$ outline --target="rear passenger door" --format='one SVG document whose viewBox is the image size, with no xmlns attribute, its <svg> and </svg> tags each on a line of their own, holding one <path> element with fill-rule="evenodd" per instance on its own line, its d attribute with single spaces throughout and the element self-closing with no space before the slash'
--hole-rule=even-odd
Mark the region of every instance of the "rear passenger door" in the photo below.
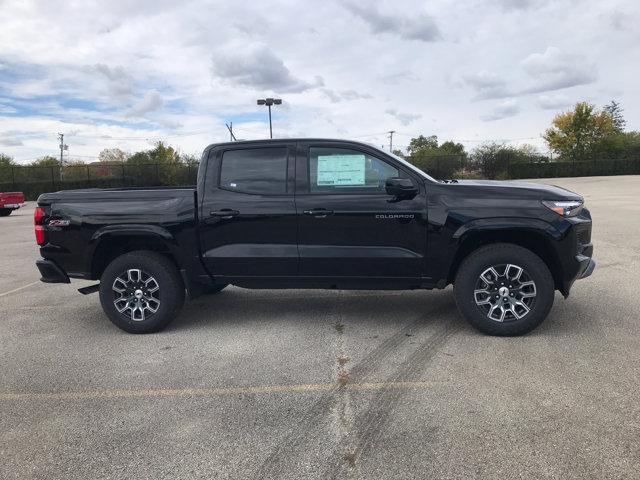
<svg viewBox="0 0 640 480">
<path fill-rule="evenodd" d="M 427 215 L 424 184 L 402 165 L 374 149 L 367 149 L 363 146 L 325 143 L 302 143 L 298 145 L 296 197 L 300 262 L 299 271 L 302 277 L 352 277 L 376 279 L 401 286 L 413 285 L 424 274 L 426 249 Z M 385 182 L 390 177 L 410 178 L 419 191 L 414 197 L 398 199 L 386 193 Z"/>
<path fill-rule="evenodd" d="M 204 196 L 201 200 L 200 219 L 201 244 L 204 262 L 211 274 L 217 277 L 241 278 L 246 277 L 288 277 L 296 275 L 298 262 L 296 213 L 294 199 L 294 144 L 273 142 L 267 145 L 219 147 L 213 150 L 208 161 L 204 185 Z"/>
</svg>

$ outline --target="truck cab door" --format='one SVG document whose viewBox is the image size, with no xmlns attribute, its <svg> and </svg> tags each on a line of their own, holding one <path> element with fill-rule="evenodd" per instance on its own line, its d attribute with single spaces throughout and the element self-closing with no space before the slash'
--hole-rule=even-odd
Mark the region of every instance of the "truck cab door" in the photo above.
<svg viewBox="0 0 640 480">
<path fill-rule="evenodd" d="M 200 211 L 200 244 L 205 265 L 209 272 L 220 281 L 239 284 L 260 277 L 292 277 L 297 275 L 298 262 L 296 212 L 294 198 L 294 177 L 295 165 L 294 144 L 274 142 L 267 144 L 233 146 L 233 144 L 216 148 L 210 152 L 204 180 Z"/>
<path fill-rule="evenodd" d="M 351 278 L 355 281 L 365 278 L 399 286 L 416 285 L 424 274 L 427 243 L 427 207 L 424 183 L 415 174 L 391 157 L 387 157 L 377 150 L 355 145 L 321 142 L 315 144 L 299 142 L 297 153 L 297 166 L 296 201 L 300 260 L 299 273 L 301 277 Z M 385 186 L 387 178 L 408 178 L 417 188 L 417 195 L 401 198 L 387 194 Z"/>
</svg>

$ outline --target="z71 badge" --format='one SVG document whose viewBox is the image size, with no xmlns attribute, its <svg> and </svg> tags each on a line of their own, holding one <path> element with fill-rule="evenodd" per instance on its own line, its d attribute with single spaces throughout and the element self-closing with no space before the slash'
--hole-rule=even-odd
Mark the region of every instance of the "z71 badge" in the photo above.
<svg viewBox="0 0 640 480">
<path fill-rule="evenodd" d="M 69 226 L 70 222 L 69 220 L 59 220 L 53 219 L 48 222 L 48 226 L 53 227 L 64 227 Z"/>
</svg>

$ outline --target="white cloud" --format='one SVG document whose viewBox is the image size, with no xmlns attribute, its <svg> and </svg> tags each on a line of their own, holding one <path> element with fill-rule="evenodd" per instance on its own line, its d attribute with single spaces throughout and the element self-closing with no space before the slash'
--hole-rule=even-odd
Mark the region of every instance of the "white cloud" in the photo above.
<svg viewBox="0 0 640 480">
<path fill-rule="evenodd" d="M 521 112 L 521 108 L 515 100 L 510 99 L 502 102 L 498 105 L 489 113 L 480 116 L 481 120 L 486 121 L 495 121 L 504 119 L 512 117 L 516 115 Z"/>
<path fill-rule="evenodd" d="M 468 74 L 463 76 L 463 81 L 477 91 L 477 98 L 481 99 L 500 98 L 511 95 L 508 89 L 505 80 L 500 76 L 494 73 L 483 71 L 473 74 Z"/>
<path fill-rule="evenodd" d="M 215 52 L 212 58 L 212 72 L 213 76 L 233 86 L 236 85 L 265 90 L 299 93 L 315 87 L 321 87 L 324 83 L 320 76 L 316 76 L 313 83 L 297 78 L 291 73 L 282 60 L 278 57 L 265 44 L 252 44 L 243 46 L 230 45 Z"/>
<path fill-rule="evenodd" d="M 397 35 L 408 40 L 417 40 L 425 42 L 429 42 L 441 39 L 441 33 L 434 19 L 428 15 L 418 11 L 403 15 L 398 15 L 397 12 L 391 13 L 383 13 L 379 11 L 377 6 L 370 3 L 365 5 L 350 1 L 345 3 L 345 7 L 352 13 L 367 23 L 374 33 L 389 33 Z"/>
<path fill-rule="evenodd" d="M 158 109 L 162 107 L 164 103 L 162 98 L 158 92 L 153 90 L 147 92 L 141 100 L 135 103 L 131 109 L 127 112 L 127 116 L 136 117 L 141 117 L 148 113 Z"/>
<path fill-rule="evenodd" d="M 563 109 L 568 107 L 574 103 L 566 95 L 558 94 L 553 95 L 542 95 L 537 98 L 537 103 L 540 108 L 548 110 L 556 110 Z"/>
<path fill-rule="evenodd" d="M 134 94 L 134 81 L 132 76 L 121 66 L 116 66 L 112 68 L 107 65 L 98 62 L 93 68 L 107 79 L 110 93 L 111 93 L 117 96 L 128 96 Z"/>
<path fill-rule="evenodd" d="M 594 82 L 597 77 L 595 65 L 582 55 L 565 53 L 556 47 L 549 47 L 542 53 L 533 53 L 523 60 L 521 64 L 523 68 L 535 82 L 535 83 L 524 90 L 529 93 L 537 93 L 563 89 Z"/>
<path fill-rule="evenodd" d="M 110 2 L 85 2 L 78 5 L 52 0 L 48 2 L 3 2 L 0 11 L 0 133 L 0 151 L 21 160 L 57 150 L 56 132 L 79 132 L 68 139 L 71 153 L 96 157 L 102 148 L 118 146 L 130 150 L 144 148 L 161 137 L 185 152 L 196 153 L 210 143 L 229 138 L 224 123 L 232 120 L 240 138 L 268 137 L 267 114 L 254 101 L 267 95 L 283 97 L 285 105 L 273 109 L 275 136 L 316 136 L 358 138 L 380 145 L 387 143 L 384 131 L 398 129 L 398 144 L 407 143 L 413 134 L 438 135 L 439 139 L 476 140 L 465 145 L 472 148 L 479 140 L 536 137 L 549 125 L 550 115 L 581 99 L 601 106 L 614 99 L 622 103 L 630 129 L 640 129 L 640 92 L 636 87 L 639 65 L 629 59 L 640 58 L 640 38 L 634 26 L 640 21 L 640 4 L 631 0 L 617 0 L 615 7 L 596 0 L 582 0 L 580 9 L 568 2 L 537 0 L 478 0 L 464 5 L 440 1 L 427 4 L 419 0 L 303 2 L 284 0 L 248 3 L 241 8 L 221 0 Z M 490 121 L 516 115 L 518 121 Z"/>
<path fill-rule="evenodd" d="M 406 126 L 421 118 L 422 115 L 413 113 L 399 112 L 395 109 L 388 109 L 384 112 L 393 117 L 397 120 L 404 126 Z"/>
</svg>

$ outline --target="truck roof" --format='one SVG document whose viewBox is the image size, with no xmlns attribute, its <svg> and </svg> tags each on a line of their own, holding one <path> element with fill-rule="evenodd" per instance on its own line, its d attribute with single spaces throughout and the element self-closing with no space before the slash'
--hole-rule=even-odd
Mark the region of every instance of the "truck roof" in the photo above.
<svg viewBox="0 0 640 480">
<path fill-rule="evenodd" d="M 280 138 L 268 139 L 246 140 L 222 142 L 211 144 L 206 147 L 206 150 L 221 146 L 234 145 L 267 144 L 272 143 L 295 142 L 301 141 L 308 142 L 337 143 L 345 143 L 370 147 L 375 147 L 375 145 L 368 143 L 345 139 L 327 138 L 310 137 L 306 138 L 302 137 L 295 138 Z"/>
</svg>

